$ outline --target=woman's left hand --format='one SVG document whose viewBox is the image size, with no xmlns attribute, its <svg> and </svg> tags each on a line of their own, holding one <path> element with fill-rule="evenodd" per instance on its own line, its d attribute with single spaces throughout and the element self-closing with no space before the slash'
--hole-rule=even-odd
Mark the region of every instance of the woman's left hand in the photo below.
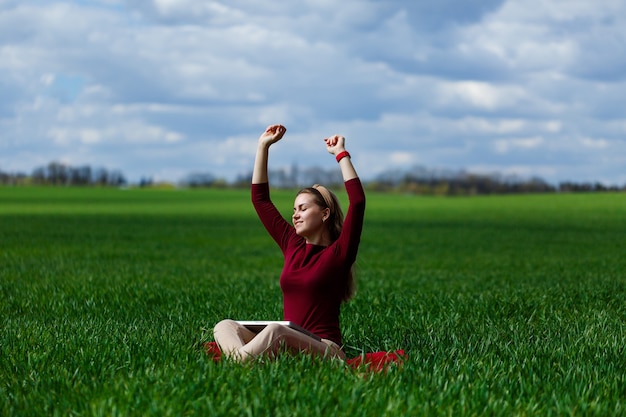
<svg viewBox="0 0 626 417">
<path fill-rule="evenodd" d="M 335 156 L 341 152 L 345 151 L 345 137 L 338 135 L 334 135 L 324 139 L 325 143 L 326 143 L 327 151 Z"/>
</svg>

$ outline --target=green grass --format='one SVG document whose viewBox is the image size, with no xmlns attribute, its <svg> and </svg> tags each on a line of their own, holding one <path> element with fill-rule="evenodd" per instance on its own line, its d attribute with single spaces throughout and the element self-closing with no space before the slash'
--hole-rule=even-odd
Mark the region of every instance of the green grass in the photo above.
<svg viewBox="0 0 626 417">
<path fill-rule="evenodd" d="M 256 218 L 247 191 L 131 190 L 56 188 L 0 188 L 0 415 L 157 415 L 256 415 L 291 416 L 300 415 L 393 416 L 416 415 L 624 415 L 626 411 L 626 244 L 626 194 L 544 195 L 461 198 L 433 198 L 369 193 L 365 227 L 358 263 L 358 293 L 354 301 L 343 308 L 342 323 L 349 357 L 365 351 L 404 349 L 410 357 L 404 366 L 379 375 L 366 375 L 336 363 L 323 363 L 307 357 L 285 357 L 276 362 L 242 366 L 225 361 L 215 364 L 203 354 L 202 343 L 212 339 L 211 327 L 222 318 L 280 319 L 282 305 L 277 278 L 281 268 L 281 255 Z M 288 216 L 294 193 L 274 192 L 276 203 Z"/>
</svg>

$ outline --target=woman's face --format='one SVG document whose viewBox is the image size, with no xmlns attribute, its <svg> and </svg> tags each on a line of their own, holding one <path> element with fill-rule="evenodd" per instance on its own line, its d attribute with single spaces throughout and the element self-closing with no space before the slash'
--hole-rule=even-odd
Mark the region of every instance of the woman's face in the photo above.
<svg viewBox="0 0 626 417">
<path fill-rule="evenodd" d="M 316 234 L 323 232 L 324 221 L 328 216 L 329 212 L 329 208 L 323 209 L 315 202 L 315 197 L 308 193 L 301 193 L 296 198 L 294 204 L 294 210 L 292 218 L 292 221 L 297 234 L 305 238 L 314 236 Z"/>
</svg>

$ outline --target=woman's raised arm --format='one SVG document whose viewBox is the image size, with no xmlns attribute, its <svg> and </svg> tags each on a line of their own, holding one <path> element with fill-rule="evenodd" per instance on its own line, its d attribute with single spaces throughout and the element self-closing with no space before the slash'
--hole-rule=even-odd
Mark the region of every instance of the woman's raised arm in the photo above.
<svg viewBox="0 0 626 417">
<path fill-rule="evenodd" d="M 324 139 L 328 152 L 332 154 L 337 158 L 342 174 L 344 182 L 359 177 L 351 161 L 349 153 L 345 149 L 345 138 L 339 135 L 335 135 Z"/>
<path fill-rule="evenodd" d="M 268 163 L 269 149 L 272 144 L 278 142 L 283 136 L 287 129 L 283 125 L 276 124 L 268 127 L 263 134 L 259 137 L 256 156 L 252 176 L 252 184 L 268 183 Z"/>
</svg>

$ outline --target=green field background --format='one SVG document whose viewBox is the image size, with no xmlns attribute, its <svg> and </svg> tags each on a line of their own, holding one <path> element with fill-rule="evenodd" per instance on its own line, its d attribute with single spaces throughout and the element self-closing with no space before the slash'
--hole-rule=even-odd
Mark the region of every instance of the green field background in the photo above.
<svg viewBox="0 0 626 417">
<path fill-rule="evenodd" d="M 211 327 L 220 319 L 281 319 L 282 303 L 278 279 L 282 264 L 281 253 L 256 219 L 247 190 L 180 190 L 0 187 L 0 416 L 59 415 L 252 416 L 343 415 L 347 416 L 472 415 L 626 415 L 626 194 L 558 194 L 444 198 L 368 193 L 365 225 L 357 264 L 358 296 L 342 310 L 342 324 L 348 357 L 371 351 L 405 349 L 409 360 L 383 374 L 371 374 L 334 362 L 322 362 L 306 357 L 285 357 L 274 363 L 236 364 L 225 361 L 214 363 L 204 354 L 202 344 L 212 339 Z M 294 192 L 273 191 L 274 201 L 287 218 L 292 210 Z M 338 193 L 345 207 L 346 194 Z"/>
</svg>

